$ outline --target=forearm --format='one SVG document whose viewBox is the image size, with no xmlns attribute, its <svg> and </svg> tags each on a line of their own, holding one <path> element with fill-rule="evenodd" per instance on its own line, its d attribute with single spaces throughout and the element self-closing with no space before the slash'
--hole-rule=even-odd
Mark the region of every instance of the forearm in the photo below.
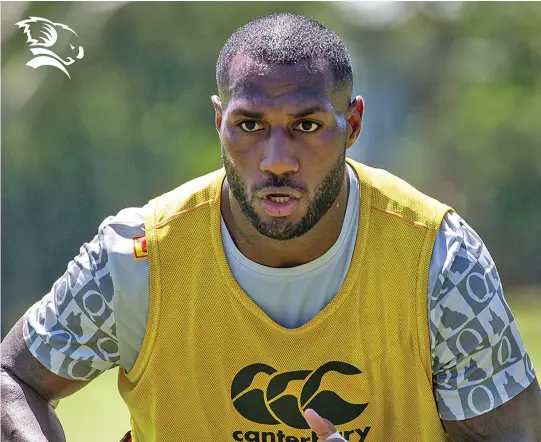
<svg viewBox="0 0 541 442">
<path fill-rule="evenodd" d="M 1 440 L 7 442 L 65 442 L 65 436 L 61 424 L 52 407 L 36 392 L 13 375 L 1 368 Z"/>
</svg>

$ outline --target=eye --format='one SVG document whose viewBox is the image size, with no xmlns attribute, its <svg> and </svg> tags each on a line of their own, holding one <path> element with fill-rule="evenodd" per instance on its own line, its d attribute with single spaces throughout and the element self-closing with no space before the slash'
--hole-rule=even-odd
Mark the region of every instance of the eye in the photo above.
<svg viewBox="0 0 541 442">
<path fill-rule="evenodd" d="M 262 124 L 252 120 L 247 120 L 239 124 L 239 125 L 243 131 L 248 132 L 255 132 L 260 130 L 264 128 Z"/>
<path fill-rule="evenodd" d="M 320 126 L 320 124 L 313 121 L 312 121 L 306 120 L 308 121 L 303 121 L 296 126 L 295 129 L 300 131 L 309 133 L 312 132 L 316 131 Z"/>
</svg>

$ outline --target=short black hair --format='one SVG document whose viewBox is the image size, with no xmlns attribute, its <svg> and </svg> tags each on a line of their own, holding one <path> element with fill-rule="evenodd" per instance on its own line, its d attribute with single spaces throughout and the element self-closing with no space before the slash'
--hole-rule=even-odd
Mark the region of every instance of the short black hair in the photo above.
<svg viewBox="0 0 541 442">
<path fill-rule="evenodd" d="M 226 90 L 229 82 L 230 63 L 234 56 L 240 53 L 272 65 L 292 65 L 303 61 L 316 60 L 326 60 L 332 69 L 335 89 L 346 87 L 349 96 L 352 88 L 353 78 L 350 56 L 345 46 L 338 36 L 319 22 L 305 16 L 288 13 L 277 13 L 260 17 L 241 27 L 227 40 L 219 55 L 216 67 L 216 78 L 218 90 L 221 95 Z"/>
</svg>

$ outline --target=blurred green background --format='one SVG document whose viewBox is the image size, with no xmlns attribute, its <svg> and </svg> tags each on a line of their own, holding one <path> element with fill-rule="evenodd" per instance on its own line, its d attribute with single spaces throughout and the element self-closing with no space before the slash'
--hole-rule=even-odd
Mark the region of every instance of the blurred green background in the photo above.
<svg viewBox="0 0 541 442">
<path fill-rule="evenodd" d="M 480 233 L 496 261 L 506 294 L 536 368 L 541 367 L 541 140 L 541 3 L 432 2 L 428 3 L 198 2 L 169 3 L 131 2 L 1 2 L 2 81 L 2 337 L 30 305 L 45 295 L 83 243 L 93 238 L 102 219 L 128 206 L 141 206 L 151 198 L 205 172 L 221 167 L 210 96 L 215 93 L 215 63 L 222 45 L 234 30 L 257 16 L 283 11 L 306 14 L 324 23 L 341 36 L 353 57 L 355 81 L 354 92 L 365 97 L 366 107 L 362 136 L 348 155 L 370 165 L 386 168 L 430 195 L 453 206 Z M 118 440 L 129 427 L 128 415 L 116 391 L 116 373 L 112 371 L 98 378 L 87 389 L 61 402 L 58 409 L 70 441 Z M 30 16 L 38 16 L 69 25 L 76 31 L 86 56 L 69 67 L 71 79 L 55 68 L 44 67 L 34 70 L 24 65 L 31 57 L 22 31 L 13 24 Z"/>
</svg>

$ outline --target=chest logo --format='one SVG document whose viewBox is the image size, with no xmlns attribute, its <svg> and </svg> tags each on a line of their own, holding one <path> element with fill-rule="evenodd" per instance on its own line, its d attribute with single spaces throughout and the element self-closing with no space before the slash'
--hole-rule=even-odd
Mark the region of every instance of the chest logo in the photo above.
<svg viewBox="0 0 541 442">
<path fill-rule="evenodd" d="M 342 375 L 349 376 L 362 373 L 359 369 L 348 363 L 336 361 L 332 361 L 324 364 L 315 370 L 302 370 L 279 373 L 276 369 L 268 365 L 260 363 L 252 364 L 241 369 L 234 378 L 231 389 L 231 397 L 234 407 L 242 416 L 251 421 L 262 424 L 285 424 L 296 429 L 310 429 L 303 416 L 304 410 L 308 408 L 313 409 L 336 425 L 340 425 L 351 421 L 359 416 L 369 403 L 356 404 L 350 403 L 343 399 L 334 391 L 320 389 L 323 377 L 330 372 L 336 372 Z M 298 394 L 288 392 L 296 389 L 289 387 L 295 382 Z M 263 382 L 253 382 L 257 378 L 264 378 Z M 266 384 L 266 388 L 259 387 Z"/>
<path fill-rule="evenodd" d="M 148 253 L 146 237 L 144 236 L 141 236 L 137 237 L 133 237 L 133 250 L 134 256 L 136 260 L 139 259 L 148 258 Z"/>
</svg>

